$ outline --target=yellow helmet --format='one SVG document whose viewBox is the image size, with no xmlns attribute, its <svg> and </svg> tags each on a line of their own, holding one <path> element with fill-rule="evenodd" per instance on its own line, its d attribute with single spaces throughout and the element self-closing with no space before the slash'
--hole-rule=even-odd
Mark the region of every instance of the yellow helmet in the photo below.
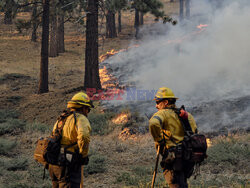
<svg viewBox="0 0 250 188">
<path fill-rule="evenodd" d="M 175 96 L 171 89 L 166 87 L 162 87 L 160 88 L 159 88 L 154 98 L 154 100 L 159 101 L 157 100 L 168 99 L 179 99 L 176 97 Z"/>
<path fill-rule="evenodd" d="M 92 102 L 87 94 L 83 92 L 78 92 L 78 93 L 74 95 L 70 101 L 68 102 L 67 107 L 68 108 L 81 108 L 83 106 L 94 107 L 92 103 Z"/>
</svg>

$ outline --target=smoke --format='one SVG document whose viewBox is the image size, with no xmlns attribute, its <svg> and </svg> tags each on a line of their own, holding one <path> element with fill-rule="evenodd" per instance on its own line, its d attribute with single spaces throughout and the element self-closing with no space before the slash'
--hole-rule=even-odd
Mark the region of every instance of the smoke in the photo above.
<svg viewBox="0 0 250 188">
<path fill-rule="evenodd" d="M 249 34 L 250 28 L 250 3 L 244 0 L 232 1 L 223 6 L 219 9 L 214 9 L 215 5 L 209 4 L 195 0 L 192 4 L 193 15 L 190 21 L 185 21 L 175 26 L 164 26 L 160 23 L 154 25 L 154 31 L 158 31 L 159 35 L 150 35 L 155 32 L 144 33 L 143 40 L 138 48 L 133 48 L 126 52 L 118 55 L 109 62 L 118 67 L 126 66 L 126 73 L 122 73 L 123 69 L 120 70 L 122 74 L 129 74 L 126 81 L 128 83 L 135 83 L 137 88 L 150 90 L 165 86 L 171 88 L 178 97 L 183 101 L 187 100 L 192 104 L 197 102 L 206 101 L 228 97 L 239 97 L 250 93 L 250 76 L 249 72 L 250 68 L 250 38 Z M 201 30 L 195 27 L 200 24 L 206 24 L 209 26 Z"/>
<path fill-rule="evenodd" d="M 138 48 L 132 48 L 126 52 L 121 53 L 109 59 L 109 62 L 116 72 L 114 74 L 125 84 L 132 83 L 138 88 L 146 90 L 156 90 L 160 87 L 166 86 L 172 89 L 176 96 L 180 98 L 179 102 L 189 106 L 196 106 L 205 102 L 223 100 L 233 98 L 238 98 L 246 95 L 250 95 L 250 72 L 250 37 L 249 33 L 250 29 L 250 2 L 246 0 L 231 1 L 207 1 L 193 0 L 191 6 L 191 19 L 183 21 L 175 26 L 165 25 L 158 23 L 154 24 L 152 29 L 142 27 L 141 31 L 143 38 Z M 195 26 L 202 24 L 208 25 L 206 28 L 200 29 Z"/>
</svg>

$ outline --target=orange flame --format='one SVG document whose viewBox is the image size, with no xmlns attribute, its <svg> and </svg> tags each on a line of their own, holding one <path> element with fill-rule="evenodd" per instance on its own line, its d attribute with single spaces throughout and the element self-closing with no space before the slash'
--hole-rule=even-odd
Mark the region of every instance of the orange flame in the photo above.
<svg viewBox="0 0 250 188">
<path fill-rule="evenodd" d="M 212 146 L 212 142 L 211 139 L 207 138 L 206 140 L 207 142 L 207 146 L 210 147 Z"/>
<path fill-rule="evenodd" d="M 116 117 L 112 119 L 112 122 L 116 124 L 124 124 L 128 122 L 128 114 L 126 113 L 122 113 L 120 114 Z"/>
<path fill-rule="evenodd" d="M 104 67 L 99 69 L 99 74 L 102 87 L 103 88 L 105 89 L 110 88 L 116 88 L 117 86 L 116 81 L 117 83 L 117 80 L 112 74 L 108 73 L 108 71 L 105 65 Z M 110 57 L 120 52 L 122 50 L 118 51 L 115 51 L 113 48 L 112 50 L 107 52 L 107 53 L 100 56 L 99 59 L 100 63 L 104 61 Z"/>
<path fill-rule="evenodd" d="M 130 132 L 132 131 L 128 128 L 124 128 L 122 131 L 122 132 L 119 133 L 118 138 L 124 141 L 127 140 L 133 140 L 134 141 L 138 139 L 138 134 L 137 134 L 133 132 Z"/>
<path fill-rule="evenodd" d="M 106 54 L 104 54 L 99 57 L 99 61 L 102 62 L 104 61 L 111 56 L 112 56 L 120 52 L 121 51 L 116 51 L 113 49 L 110 51 L 106 52 Z"/>
<path fill-rule="evenodd" d="M 107 52 L 105 53 L 107 54 L 104 54 L 99 57 L 99 61 L 102 62 L 109 58 L 110 57 L 116 54 L 127 50 L 131 48 L 135 48 L 140 46 L 138 44 L 134 44 L 136 45 L 131 46 L 126 49 L 122 49 L 118 51 L 116 51 L 113 49 Z"/>
<path fill-rule="evenodd" d="M 117 83 L 117 79 L 111 74 L 109 74 L 107 69 L 105 65 L 104 67 L 99 69 L 99 74 L 102 87 L 103 88 L 105 89 L 110 88 L 116 88 L 117 86 L 116 81 Z"/>
<path fill-rule="evenodd" d="M 206 27 L 208 27 L 208 25 L 206 24 L 201 24 L 197 26 L 198 29 L 202 29 Z"/>
</svg>

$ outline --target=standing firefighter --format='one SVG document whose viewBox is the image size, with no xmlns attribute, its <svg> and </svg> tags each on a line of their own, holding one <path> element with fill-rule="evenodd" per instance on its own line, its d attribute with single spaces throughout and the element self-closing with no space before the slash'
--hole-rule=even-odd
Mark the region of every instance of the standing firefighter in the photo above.
<svg viewBox="0 0 250 188">
<path fill-rule="evenodd" d="M 63 128 L 61 134 L 61 148 L 60 157 L 63 159 L 59 159 L 59 165 L 49 164 L 49 170 L 50 176 L 52 180 L 52 188 L 79 188 L 81 183 L 81 171 L 82 165 L 86 165 L 88 162 L 88 154 L 90 138 L 90 133 L 91 129 L 90 124 L 87 118 L 88 113 L 90 112 L 90 108 L 93 106 L 87 94 L 83 92 L 79 92 L 73 96 L 73 98 L 69 101 L 67 105 L 68 111 L 64 113 L 67 115 L 67 116 L 61 125 L 59 119 L 54 126 L 53 131 L 53 135 L 62 124 Z"/>
<path fill-rule="evenodd" d="M 187 180 L 191 175 L 193 171 L 194 163 L 183 160 L 183 146 L 182 141 L 184 140 L 185 132 L 181 121 L 179 116 L 181 116 L 186 119 L 189 123 L 193 133 L 197 133 L 197 127 L 193 116 L 189 113 L 181 109 L 177 109 L 175 103 L 177 99 L 171 89 L 165 87 L 161 87 L 157 92 L 154 99 L 156 102 L 156 108 L 159 110 L 152 117 L 149 121 L 149 128 L 155 142 L 157 148 L 159 148 L 159 151 L 162 156 L 162 160 L 160 164 L 163 169 L 164 176 L 170 188 L 188 188 Z M 179 110 L 179 114 L 176 112 Z"/>
</svg>

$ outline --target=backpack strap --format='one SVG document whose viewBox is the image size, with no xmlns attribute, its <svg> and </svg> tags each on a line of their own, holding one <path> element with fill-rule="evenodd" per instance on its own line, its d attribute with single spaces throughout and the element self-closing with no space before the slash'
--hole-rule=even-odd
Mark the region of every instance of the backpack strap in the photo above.
<svg viewBox="0 0 250 188">
<path fill-rule="evenodd" d="M 171 109 L 177 114 L 180 121 L 184 130 L 184 134 L 187 136 L 190 136 L 194 134 L 194 132 L 193 132 L 189 121 L 188 118 L 185 118 L 185 119 L 180 116 L 180 111 L 181 109 L 185 110 L 184 104 L 183 106 L 182 104 L 181 108 L 169 108 Z"/>
<path fill-rule="evenodd" d="M 71 115 L 73 112 L 74 111 L 68 111 L 64 110 L 62 114 L 57 118 L 57 122 L 55 132 L 59 133 L 61 136 L 63 128 L 65 124 L 67 117 Z M 59 128 L 59 124 L 61 124 L 60 126 Z"/>
</svg>

